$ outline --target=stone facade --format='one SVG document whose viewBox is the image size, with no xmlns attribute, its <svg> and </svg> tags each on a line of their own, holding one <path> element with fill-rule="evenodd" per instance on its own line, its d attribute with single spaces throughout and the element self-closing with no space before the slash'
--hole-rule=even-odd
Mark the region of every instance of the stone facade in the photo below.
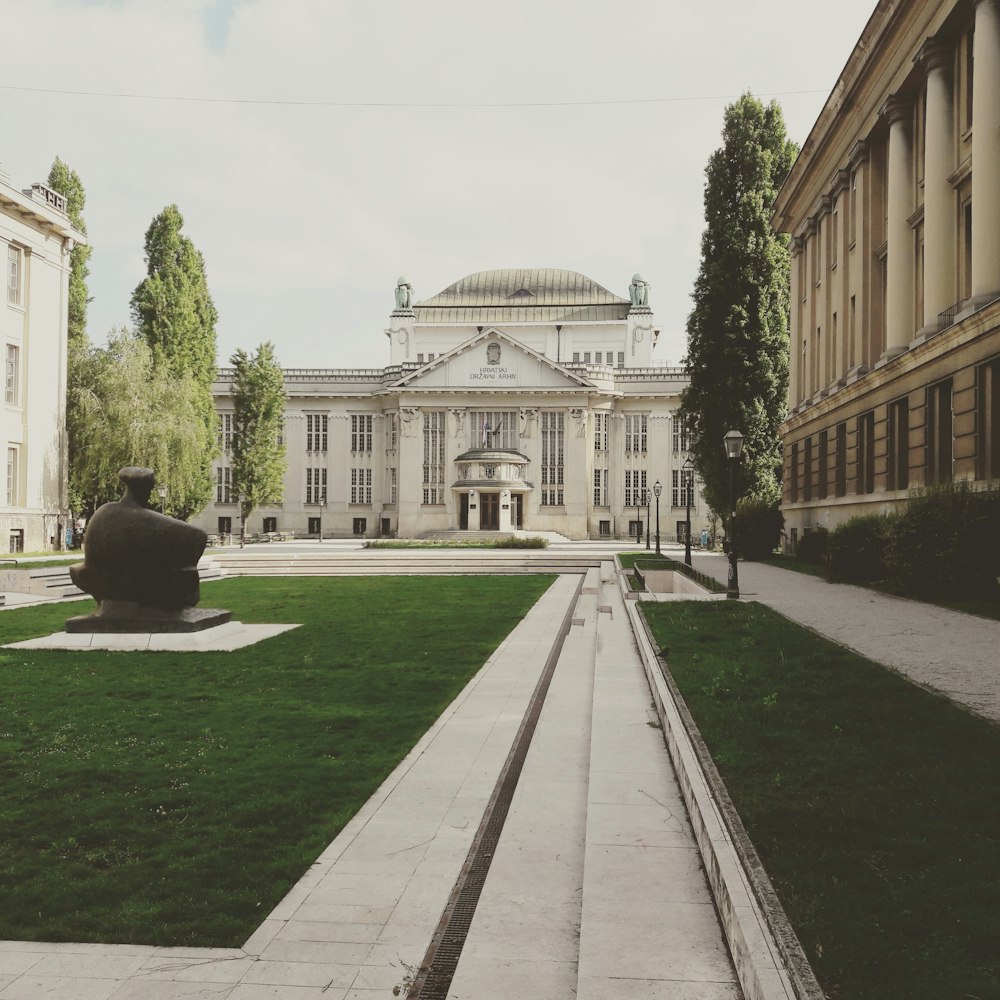
<svg viewBox="0 0 1000 1000">
<path fill-rule="evenodd" d="M 409 284 L 401 278 L 386 334 L 391 342 L 389 367 L 369 370 L 286 370 L 285 432 L 288 465 L 282 506 L 252 512 L 247 532 L 292 531 L 298 536 L 414 536 L 446 531 L 553 531 L 574 539 L 629 535 L 648 518 L 642 494 L 660 480 L 660 538 L 674 538 L 686 516 L 682 467 L 689 444 L 676 412 L 686 379 L 681 369 L 654 366 L 651 355 L 658 332 L 649 305 L 636 305 L 572 271 L 511 270 L 472 274 L 430 299 L 411 303 Z M 222 453 L 216 464 L 216 498 L 195 522 L 211 533 L 239 532 L 239 514 L 227 459 L 232 425 L 231 372 L 223 369 L 215 386 Z M 694 485 L 692 513 L 693 532 L 707 526 L 707 511 Z M 655 497 L 649 506 L 655 532 Z"/>
<path fill-rule="evenodd" d="M 5 360 L 5 399 L 0 415 L 0 440 L 3 444 L 6 476 L 0 491 L 0 547 L 8 552 L 60 549 L 68 518 L 65 413 L 69 274 L 71 249 L 85 238 L 68 223 L 64 197 L 38 183 L 25 191 L 18 190 L 0 173 L 0 248 L 5 270 L 3 298 L 0 302 L 0 344 Z"/>
<path fill-rule="evenodd" d="M 1000 478 L 1000 122 L 1000 0 L 881 0 L 775 201 L 775 227 L 792 235 L 790 384 L 788 416 L 784 424 L 784 513 L 789 542 L 819 526 L 831 528 L 856 514 L 885 511 L 905 502 L 911 488 L 959 479 L 978 481 Z"/>
</svg>

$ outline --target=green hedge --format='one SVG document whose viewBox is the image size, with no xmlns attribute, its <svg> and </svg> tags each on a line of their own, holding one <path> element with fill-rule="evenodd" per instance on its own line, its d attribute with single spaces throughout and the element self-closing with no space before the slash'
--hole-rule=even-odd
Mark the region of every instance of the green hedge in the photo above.
<svg viewBox="0 0 1000 1000">
<path fill-rule="evenodd" d="M 987 596 L 997 592 L 1000 569 L 1000 483 L 977 488 L 965 481 L 914 491 L 902 512 L 892 519 L 886 554 L 887 569 L 904 591 L 923 597 L 952 598 Z"/>
<path fill-rule="evenodd" d="M 822 563 L 827 552 L 828 538 L 828 530 L 822 527 L 817 527 L 800 537 L 796 546 L 796 555 L 798 559 L 804 562 L 817 565 Z"/>
<path fill-rule="evenodd" d="M 894 516 L 875 514 L 854 517 L 830 532 L 827 541 L 827 574 L 831 580 L 841 582 L 866 582 L 886 579 L 890 575 L 886 565 L 886 550 L 892 534 Z"/>
<path fill-rule="evenodd" d="M 736 548 L 738 557 L 751 560 L 762 560 L 768 558 L 778 546 L 784 519 L 778 507 L 778 501 L 770 502 L 768 500 L 754 497 L 747 497 L 739 500 L 737 507 L 736 538 Z"/>
</svg>

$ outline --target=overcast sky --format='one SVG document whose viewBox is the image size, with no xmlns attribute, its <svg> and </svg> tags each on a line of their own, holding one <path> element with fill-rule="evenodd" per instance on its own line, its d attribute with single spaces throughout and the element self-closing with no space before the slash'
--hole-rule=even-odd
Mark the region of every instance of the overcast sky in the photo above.
<svg viewBox="0 0 1000 1000">
<path fill-rule="evenodd" d="M 700 256 L 704 167 L 719 142 L 724 106 L 745 91 L 781 102 L 791 138 L 803 142 L 874 7 L 876 0 L 841 0 L 834 8 L 808 0 L 543 0 L 347 0 L 0 0 L 0 167 L 18 189 L 45 178 L 56 154 L 78 172 L 88 193 L 85 216 L 92 244 L 90 338 L 101 343 L 112 326 L 129 322 L 128 298 L 144 275 L 143 238 L 151 218 L 170 202 L 179 205 L 187 233 L 203 253 L 218 314 L 219 359 L 271 339 L 285 367 L 380 367 L 389 361 L 385 334 L 397 276 L 409 276 L 418 299 L 429 297 L 468 273 L 502 267 L 556 267 L 581 271 L 623 297 L 636 270 L 651 283 L 650 301 L 662 330 L 657 361 L 678 364 L 685 351 L 685 324 Z"/>
</svg>

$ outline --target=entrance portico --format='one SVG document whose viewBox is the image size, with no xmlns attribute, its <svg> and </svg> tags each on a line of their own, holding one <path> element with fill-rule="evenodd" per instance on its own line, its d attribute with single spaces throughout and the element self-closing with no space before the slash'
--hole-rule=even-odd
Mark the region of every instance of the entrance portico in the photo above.
<svg viewBox="0 0 1000 1000">
<path fill-rule="evenodd" d="M 456 460 L 457 480 L 453 486 L 459 497 L 459 530 L 510 532 L 523 526 L 523 496 L 533 488 L 526 480 L 527 457 L 517 451 L 490 449 L 473 449 L 458 456 Z"/>
</svg>

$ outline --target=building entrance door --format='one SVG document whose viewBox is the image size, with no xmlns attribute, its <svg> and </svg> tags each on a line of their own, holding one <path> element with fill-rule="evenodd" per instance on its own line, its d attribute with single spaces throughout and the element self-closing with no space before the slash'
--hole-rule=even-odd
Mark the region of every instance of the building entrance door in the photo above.
<svg viewBox="0 0 1000 1000">
<path fill-rule="evenodd" d="M 459 530 L 468 530 L 469 501 L 469 497 L 467 493 L 462 493 L 460 496 L 460 517 Z"/>
<path fill-rule="evenodd" d="M 512 526 L 518 530 L 523 528 L 523 494 L 512 494 Z"/>
<path fill-rule="evenodd" d="M 499 529 L 499 493 L 480 493 L 480 530 L 495 531 Z"/>
</svg>

